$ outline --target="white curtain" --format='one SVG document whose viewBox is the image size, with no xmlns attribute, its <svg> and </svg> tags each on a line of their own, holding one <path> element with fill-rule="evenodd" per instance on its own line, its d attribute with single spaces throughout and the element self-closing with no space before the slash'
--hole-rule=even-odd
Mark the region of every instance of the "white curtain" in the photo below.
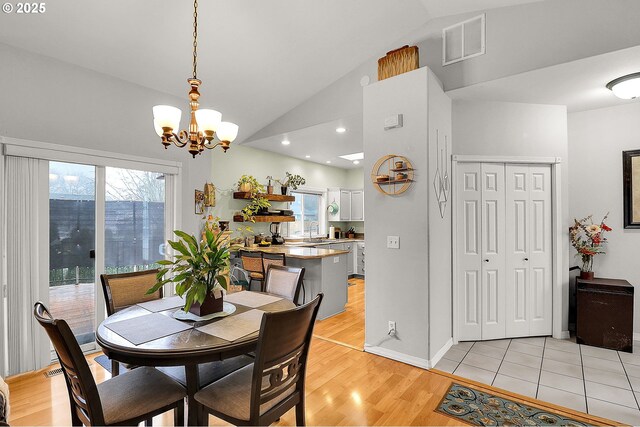
<svg viewBox="0 0 640 427">
<path fill-rule="evenodd" d="M 29 158 L 5 156 L 6 243 L 7 312 L 8 358 L 8 375 L 15 374 L 42 368 L 50 363 L 51 357 L 49 341 L 43 329 L 33 317 L 33 306 L 36 301 L 48 302 L 49 239 L 48 212 L 48 161 Z"/>
</svg>

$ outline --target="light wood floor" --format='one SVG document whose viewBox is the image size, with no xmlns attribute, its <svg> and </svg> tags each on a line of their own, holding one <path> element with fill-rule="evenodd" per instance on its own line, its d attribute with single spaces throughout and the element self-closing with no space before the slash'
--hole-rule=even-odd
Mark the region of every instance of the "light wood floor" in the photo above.
<svg viewBox="0 0 640 427">
<path fill-rule="evenodd" d="M 312 341 L 307 378 L 307 425 L 460 425 L 459 421 L 434 411 L 455 377 L 435 371 L 428 371 L 316 338 Z M 11 410 L 10 424 L 14 426 L 29 425 L 70 425 L 68 397 L 65 383 L 62 374 L 47 380 L 41 371 L 9 378 Z M 574 411 L 566 410 L 561 412 L 592 424 L 604 424 L 604 420 L 586 415 L 580 416 Z M 91 369 L 98 383 L 108 379 L 109 374 L 96 363 L 92 362 Z M 172 414 L 165 414 L 154 419 L 154 425 L 173 425 Z M 295 425 L 295 418 L 293 409 L 283 416 L 277 425 Z M 456 383 L 467 384 L 496 393 L 496 389 L 456 377 Z M 520 398 L 506 392 L 500 393 L 515 400 L 542 403 L 526 398 Z M 210 416 L 209 425 L 226 425 L 220 420 Z M 90 362 L 97 354 L 88 357 Z M 553 411 L 554 407 L 546 407 Z"/>
<path fill-rule="evenodd" d="M 364 300 L 365 286 L 365 279 L 354 279 L 348 281 L 354 285 L 348 287 L 348 301 L 344 312 L 321 321 L 317 321 L 314 331 L 316 337 L 325 339 L 350 346 L 356 349 L 362 350 L 364 346 L 365 312 L 365 304 Z"/>
</svg>

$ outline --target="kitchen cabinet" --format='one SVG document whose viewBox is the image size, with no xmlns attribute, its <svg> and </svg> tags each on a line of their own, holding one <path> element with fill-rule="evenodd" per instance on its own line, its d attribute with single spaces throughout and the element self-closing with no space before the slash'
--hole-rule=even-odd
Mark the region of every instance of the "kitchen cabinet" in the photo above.
<svg viewBox="0 0 640 427">
<path fill-rule="evenodd" d="M 347 272 L 349 277 L 351 277 L 354 273 L 356 265 L 355 260 L 355 246 L 357 246 L 353 243 L 344 243 L 343 245 L 343 249 L 349 251 L 347 255 Z"/>
<path fill-rule="evenodd" d="M 328 189 L 328 205 L 334 204 L 338 207 L 338 211 L 333 213 L 328 212 L 328 221 L 364 221 L 364 191 L 360 189 L 356 190 L 342 189 Z"/>
<path fill-rule="evenodd" d="M 355 274 L 362 276 L 366 275 L 365 274 L 365 242 L 358 242 L 355 254 L 356 255 L 355 262 Z"/>
</svg>

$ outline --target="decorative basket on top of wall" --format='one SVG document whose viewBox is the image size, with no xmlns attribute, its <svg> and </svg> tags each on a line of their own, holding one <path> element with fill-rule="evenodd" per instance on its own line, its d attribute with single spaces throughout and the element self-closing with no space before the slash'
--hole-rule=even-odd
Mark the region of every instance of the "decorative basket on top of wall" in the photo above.
<svg viewBox="0 0 640 427">
<path fill-rule="evenodd" d="M 387 52 L 386 56 L 378 60 L 378 80 L 380 81 L 404 73 L 414 70 L 419 68 L 419 54 L 418 47 L 406 45 L 398 49 Z"/>
<path fill-rule="evenodd" d="M 371 179 L 374 186 L 380 192 L 386 195 L 398 195 L 406 192 L 414 181 L 414 169 L 411 163 L 406 157 L 392 154 L 381 157 L 375 164 L 372 169 L 371 175 Z"/>
</svg>

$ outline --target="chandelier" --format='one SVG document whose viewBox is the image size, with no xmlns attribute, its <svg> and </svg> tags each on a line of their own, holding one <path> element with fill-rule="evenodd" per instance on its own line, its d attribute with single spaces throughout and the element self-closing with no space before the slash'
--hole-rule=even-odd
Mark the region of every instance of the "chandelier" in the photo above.
<svg viewBox="0 0 640 427">
<path fill-rule="evenodd" d="M 194 2 L 193 45 L 193 77 L 187 79 L 191 88 L 188 94 L 190 100 L 189 104 L 191 109 L 190 120 L 188 130 L 178 130 L 182 113 L 180 109 L 172 106 L 164 105 L 157 105 L 153 107 L 154 127 L 157 134 L 161 137 L 162 143 L 166 150 L 172 143 L 180 148 L 184 147 L 189 144 L 188 150 L 194 157 L 207 149 L 212 149 L 220 145 L 225 152 L 230 148 L 230 144 L 238 135 L 238 126 L 233 123 L 221 121 L 223 115 L 216 110 L 206 109 L 199 109 L 199 99 L 200 95 L 198 88 L 202 82 L 197 77 L 197 41 L 198 29 L 197 0 Z M 218 142 L 213 140 L 217 136 Z"/>
</svg>

